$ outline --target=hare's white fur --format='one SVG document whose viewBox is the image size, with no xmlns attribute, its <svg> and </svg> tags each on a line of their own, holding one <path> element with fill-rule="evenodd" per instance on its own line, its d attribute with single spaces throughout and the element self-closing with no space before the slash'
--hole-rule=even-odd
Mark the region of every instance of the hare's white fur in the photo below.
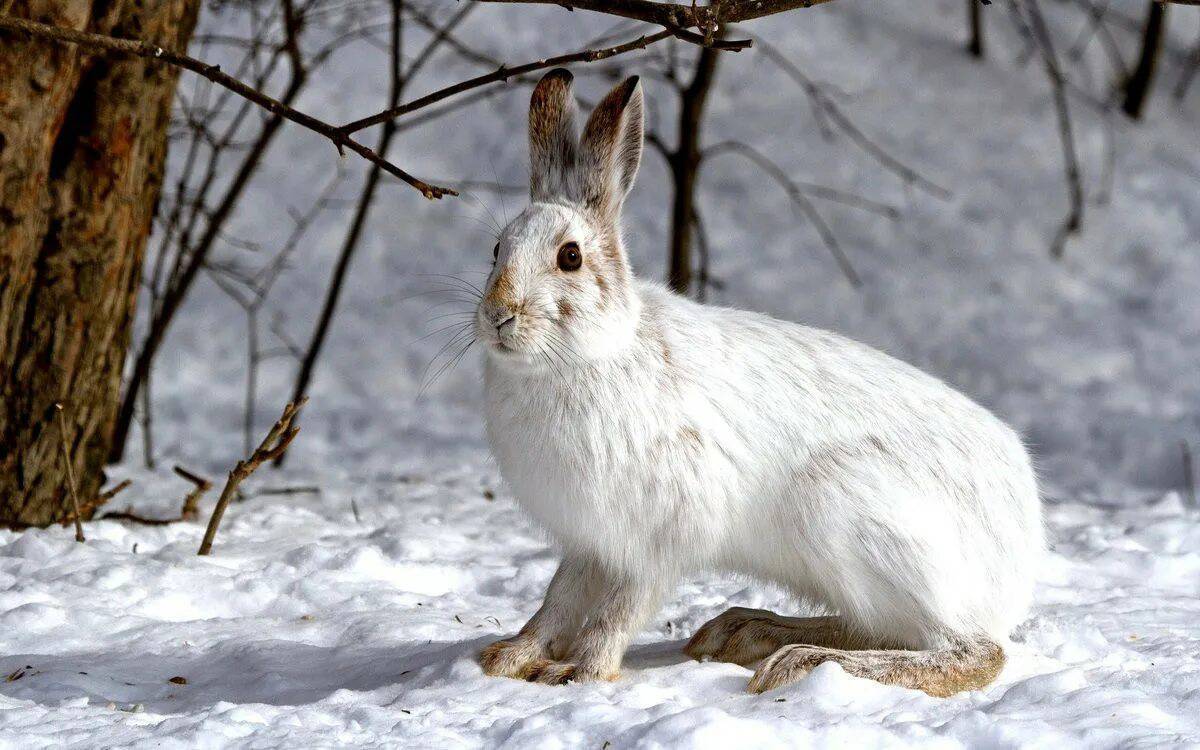
<svg viewBox="0 0 1200 750">
<path fill-rule="evenodd" d="M 478 335 L 487 343 L 485 374 L 487 434 L 498 466 L 520 504 L 557 541 L 565 557 L 542 609 L 520 635 L 490 655 L 492 673 L 581 679 L 614 676 L 629 640 L 684 574 L 718 568 L 777 583 L 840 616 L 867 640 L 903 649 L 934 650 L 979 637 L 1002 641 L 1027 612 L 1043 539 L 1038 491 L 1027 452 L 1015 432 L 986 410 L 930 375 L 839 335 L 738 310 L 701 305 L 631 276 L 621 243 L 618 211 L 633 176 L 605 172 L 629 167 L 629 137 L 641 142 L 641 89 L 634 80 L 602 102 L 617 134 L 606 144 L 590 125 L 579 148 L 594 155 L 554 167 L 554 153 L 575 154 L 555 138 L 574 137 L 569 80 L 559 73 L 561 121 L 551 123 L 551 149 L 533 140 L 534 168 L 560 171 L 540 181 L 558 192 L 540 195 L 505 231 L 477 318 Z M 568 241 L 579 244 L 586 262 L 579 271 L 559 270 L 555 254 Z"/>
</svg>

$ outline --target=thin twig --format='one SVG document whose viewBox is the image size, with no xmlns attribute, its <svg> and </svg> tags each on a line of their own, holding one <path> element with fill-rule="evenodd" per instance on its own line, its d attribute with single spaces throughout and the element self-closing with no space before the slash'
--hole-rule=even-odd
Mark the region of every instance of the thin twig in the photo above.
<svg viewBox="0 0 1200 750">
<path fill-rule="evenodd" d="M 226 508 L 233 499 L 241 482 L 253 473 L 263 462 L 273 460 L 286 451 L 300 429 L 291 424 L 308 399 L 299 402 L 287 404 L 280 418 L 272 427 L 258 448 L 245 460 L 239 460 L 229 474 L 227 481 L 210 518 L 198 555 L 204 556 L 210 554 L 213 542 Z"/>
<path fill-rule="evenodd" d="M 175 465 L 172 470 L 182 478 L 192 483 L 194 487 L 185 497 L 183 502 L 180 516 L 180 520 L 195 520 L 198 516 L 198 504 L 201 497 L 213 486 L 211 481 L 192 472 L 179 465 Z"/>
<path fill-rule="evenodd" d="M 788 177 L 789 193 L 793 190 L 810 195 L 817 198 L 882 216 L 895 221 L 900 217 L 900 211 L 897 207 L 867 198 L 855 193 L 819 184 L 795 180 Z M 704 149 L 703 155 L 705 159 L 718 155 L 722 152 L 736 152 L 741 151 L 743 156 L 750 158 L 746 151 L 753 151 L 767 161 L 772 161 L 763 154 L 744 142 L 729 140 L 716 143 Z"/>
<path fill-rule="evenodd" d="M 68 443 L 65 418 L 63 414 L 63 407 L 62 403 L 55 403 L 60 431 L 60 437 L 62 452 L 68 483 L 69 493 L 73 509 L 73 517 L 75 528 L 75 540 L 81 543 L 86 541 L 80 518 L 80 506 L 78 500 L 74 471 Z"/>
<path fill-rule="evenodd" d="M 761 52 L 765 56 L 805 89 L 815 106 L 820 107 L 847 137 L 883 166 L 897 174 L 906 182 L 920 188 L 938 198 L 948 200 L 952 195 L 950 191 L 927 178 L 894 157 L 873 141 L 857 126 L 827 94 L 792 61 L 774 46 L 761 37 L 755 36 Z"/>
<path fill-rule="evenodd" d="M 195 488 L 185 497 L 180 515 L 172 518 L 153 518 L 134 513 L 129 506 L 123 511 L 110 512 L 100 516 L 100 520 L 122 520 L 143 525 L 164 526 L 183 521 L 194 520 L 198 514 L 197 505 L 200 498 L 213 485 L 210 481 L 176 464 L 172 469 L 177 475 L 193 484 Z M 114 495 L 130 483 L 127 481 L 105 494 Z"/>
<path fill-rule="evenodd" d="M 1185 438 L 1180 441 L 1181 446 L 1184 476 L 1185 488 L 1189 502 L 1189 507 L 1200 509 L 1200 505 L 1197 495 L 1198 489 L 1193 456 L 1190 444 Z"/>
<path fill-rule="evenodd" d="M 1019 0 L 1028 12 L 1030 29 L 1037 43 L 1052 89 L 1064 159 L 1064 168 L 1068 189 L 1069 207 L 1068 212 L 1053 240 L 1050 249 L 1052 257 L 1060 258 L 1064 255 L 1067 239 L 1078 232 L 1082 225 L 1084 209 L 1084 198 L 1080 168 L 1075 144 L 1067 94 L 1066 80 L 1060 67 L 1052 40 L 1037 0 Z"/>
<path fill-rule="evenodd" d="M 706 5 L 698 5 L 695 1 L 678 3 L 649 0 L 476 0 L 482 2 L 558 5 L 571 11 L 575 8 L 649 22 L 671 29 L 700 28 L 709 45 L 720 26 L 819 5 L 831 0 L 715 0 Z M 1180 0 L 1184 2 L 1200 2 L 1200 0 Z"/>
<path fill-rule="evenodd" d="M 299 367 L 292 397 L 293 403 L 305 398 L 314 370 L 330 328 L 349 269 L 367 222 L 382 173 L 378 168 L 372 168 L 366 177 L 357 204 L 354 216 L 343 240 L 311 339 Z M 418 68 L 428 57 L 420 54 L 407 72 L 403 70 L 403 3 L 399 0 L 392 0 L 392 19 L 389 52 L 389 89 L 387 105 L 390 109 L 398 105 L 414 68 Z M 386 154 L 398 130 L 395 118 L 384 121 L 377 146 L 379 153 Z M 455 15 L 425 49 L 432 50 L 449 36 L 450 31 L 465 18 L 465 10 Z M 281 467 L 286 455 L 281 453 L 275 460 L 274 466 Z"/>
<path fill-rule="evenodd" d="M 78 516 L 72 512 L 59 521 L 64 527 L 77 518 L 81 518 L 101 507 L 114 497 L 132 484 L 131 480 L 125 479 L 110 489 L 101 493 L 92 501 L 83 505 Z"/>
<path fill-rule="evenodd" d="M 170 525 L 181 520 L 180 518 L 174 518 L 162 519 L 147 517 L 133 513 L 128 507 L 125 511 L 117 511 L 106 513 L 99 520 L 122 520 L 143 525 L 160 526 Z"/>
<path fill-rule="evenodd" d="M 1195 43 L 1193 49 L 1188 53 L 1183 72 L 1174 90 L 1173 95 L 1178 102 L 1183 100 L 1197 72 L 1200 71 L 1200 38 Z"/>
<path fill-rule="evenodd" d="M 708 154 L 727 152 L 742 156 L 756 165 L 779 185 L 796 206 L 812 223 L 843 274 L 852 287 L 859 288 L 864 284 L 853 265 L 837 241 L 836 236 L 812 203 L 804 194 L 804 190 L 792 180 L 785 170 L 765 155 L 747 144 L 735 141 L 726 141 L 709 148 Z"/>
<path fill-rule="evenodd" d="M 472 89 L 542 69 L 557 67 L 574 62 L 594 62 L 648 47 L 673 35 L 669 30 L 642 36 L 623 44 L 601 49 L 591 49 L 544 59 L 512 67 L 502 66 L 493 72 L 472 78 L 438 90 L 414 100 L 349 123 L 337 130 L 346 137 L 360 130 L 382 123 Z"/>
<path fill-rule="evenodd" d="M 253 497 L 268 496 L 285 496 L 303 494 L 321 494 L 321 490 L 319 486 L 313 485 L 301 485 L 297 486 L 271 487 L 260 489 L 254 492 Z"/>
</svg>

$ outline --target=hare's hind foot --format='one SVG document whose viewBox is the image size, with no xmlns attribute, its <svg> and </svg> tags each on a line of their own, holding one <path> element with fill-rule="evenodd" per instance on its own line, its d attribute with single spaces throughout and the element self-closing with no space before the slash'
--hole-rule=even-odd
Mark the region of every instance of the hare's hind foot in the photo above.
<svg viewBox="0 0 1200 750">
<path fill-rule="evenodd" d="M 928 651 L 884 650 L 866 650 L 854 651 L 796 644 L 783 646 L 760 665 L 749 683 L 749 692 L 760 693 L 796 682 L 821 663 L 832 661 L 840 664 L 847 673 L 887 684 L 921 690 L 934 697 L 947 697 L 962 691 L 981 689 L 991 683 L 999 674 L 1005 662 L 1005 655 L 1000 645 L 987 639 L 977 639 L 941 649 Z"/>
<path fill-rule="evenodd" d="M 748 666 L 775 653 L 784 645 L 802 644 L 845 649 L 860 647 L 845 626 L 842 618 L 835 616 L 801 618 L 785 617 L 766 610 L 734 607 L 704 624 L 684 648 L 685 653 L 696 659 L 708 659 Z"/>
</svg>

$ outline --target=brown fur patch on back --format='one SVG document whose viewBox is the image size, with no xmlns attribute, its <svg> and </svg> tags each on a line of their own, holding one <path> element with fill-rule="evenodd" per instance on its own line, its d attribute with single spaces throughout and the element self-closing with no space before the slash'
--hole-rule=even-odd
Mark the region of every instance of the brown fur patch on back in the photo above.
<svg viewBox="0 0 1200 750">
<path fill-rule="evenodd" d="M 691 446 L 698 447 L 702 447 L 703 443 L 703 439 L 698 430 L 690 426 L 686 426 L 680 429 L 679 434 L 680 439 Z"/>
</svg>

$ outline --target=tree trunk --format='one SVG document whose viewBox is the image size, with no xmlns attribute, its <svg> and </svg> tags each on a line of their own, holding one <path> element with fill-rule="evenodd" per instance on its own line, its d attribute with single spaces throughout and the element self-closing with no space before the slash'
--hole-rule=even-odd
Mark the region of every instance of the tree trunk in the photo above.
<svg viewBox="0 0 1200 750">
<path fill-rule="evenodd" d="M 668 284 L 676 293 L 685 294 L 689 292 L 692 280 L 692 229 L 695 213 L 695 184 L 701 158 L 700 149 L 700 133 L 705 104 L 715 76 L 719 52 L 713 47 L 703 47 L 699 53 L 695 74 L 689 85 L 681 92 L 677 147 L 670 157 L 673 186 L 672 220 L 668 269 Z"/>
<path fill-rule="evenodd" d="M 64 440 L 77 477 L 80 502 L 86 503 L 99 491 L 115 415 L 145 246 L 161 184 L 167 144 L 167 131 L 177 71 L 153 61 L 91 55 L 71 46 L 0 33 L 0 525 L 44 525 L 67 516 L 68 503 L 62 447 Z M 195 24 L 200 0 L 16 0 L 7 11 L 12 15 L 83 30 L 154 41 L 176 49 L 185 48 Z M 60 432 L 53 412 L 56 401 L 64 405 L 65 436 Z"/>
<path fill-rule="evenodd" d="M 1165 27 L 1167 8 L 1166 3 L 1150 0 L 1143 35 L 1142 46 L 1137 65 L 1125 86 L 1125 98 L 1121 109 L 1132 119 L 1140 119 L 1152 85 L 1165 34 Z"/>
</svg>

